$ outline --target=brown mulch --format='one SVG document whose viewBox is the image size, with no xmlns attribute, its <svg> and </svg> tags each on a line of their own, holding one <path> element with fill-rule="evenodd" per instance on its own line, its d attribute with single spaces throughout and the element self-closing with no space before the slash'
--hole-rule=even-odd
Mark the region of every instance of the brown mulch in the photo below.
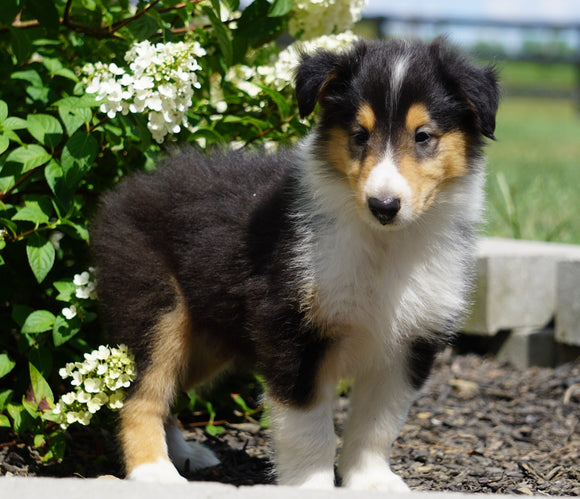
<svg viewBox="0 0 580 499">
<path fill-rule="evenodd" d="M 448 351 L 441 357 L 431 378 L 420 397 L 412 408 L 400 437 L 393 447 L 391 459 L 393 469 L 402 476 L 413 490 L 448 491 L 550 495 L 580 495 L 580 361 L 565 364 L 554 369 L 546 368 L 517 369 L 473 354 L 456 355 Z M 70 430 L 67 455 L 63 463 L 48 466 L 40 464 L 35 449 L 17 441 L 6 431 L 0 432 L 0 475 L 37 476 L 81 476 L 90 477 L 108 474 L 120 476 L 120 467 L 114 451 L 114 439 L 107 433 L 81 428 Z M 272 476 L 269 462 L 268 431 L 251 422 L 244 421 L 226 425 L 227 432 L 211 437 L 202 428 L 186 424 L 186 434 L 212 448 L 223 462 L 219 466 L 193 473 L 191 480 L 209 480 L 240 485 L 272 483 Z M 340 399 L 337 405 L 336 424 L 339 431 L 345 420 L 348 407 L 347 399 Z"/>
</svg>

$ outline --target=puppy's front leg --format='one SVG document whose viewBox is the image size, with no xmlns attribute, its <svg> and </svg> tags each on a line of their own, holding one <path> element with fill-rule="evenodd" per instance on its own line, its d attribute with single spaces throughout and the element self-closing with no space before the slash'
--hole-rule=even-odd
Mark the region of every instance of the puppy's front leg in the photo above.
<svg viewBox="0 0 580 499">
<path fill-rule="evenodd" d="M 401 478 L 390 470 L 389 455 L 392 444 L 398 435 L 416 392 L 409 380 L 402 361 L 384 370 L 371 369 L 356 378 L 351 399 L 351 410 L 344 434 L 343 447 L 339 464 L 339 473 L 343 480 L 343 486 L 358 489 L 374 489 L 390 491 L 405 491 L 409 489 Z"/>
<path fill-rule="evenodd" d="M 334 398 L 333 394 L 334 390 L 330 388 L 325 394 L 317 398 L 315 402 L 306 407 L 294 407 L 283 404 L 268 396 L 268 404 L 271 409 L 273 437 L 275 452 L 276 470 L 279 484 L 284 485 L 300 486 L 308 488 L 325 489 L 334 487 L 334 460 L 336 444 L 336 436 L 334 432 L 332 407 Z"/>
</svg>

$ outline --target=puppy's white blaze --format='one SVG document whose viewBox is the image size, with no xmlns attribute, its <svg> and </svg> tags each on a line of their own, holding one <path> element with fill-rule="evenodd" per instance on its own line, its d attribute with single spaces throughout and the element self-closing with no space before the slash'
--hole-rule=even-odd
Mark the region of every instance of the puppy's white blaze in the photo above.
<svg viewBox="0 0 580 499">
<path fill-rule="evenodd" d="M 180 475 L 174 465 L 168 460 L 160 458 L 156 463 L 146 463 L 135 467 L 127 477 L 130 480 L 146 482 L 169 483 L 183 483 L 188 481 Z"/>
<path fill-rule="evenodd" d="M 408 68 L 409 62 L 406 57 L 399 57 L 393 65 L 391 75 L 391 89 L 390 98 L 392 108 L 398 102 L 400 93 Z"/>
<path fill-rule="evenodd" d="M 363 198 L 366 203 L 372 197 L 380 199 L 385 199 L 391 197 L 400 199 L 401 207 L 396 219 L 403 221 L 412 217 L 412 190 L 404 176 L 400 173 L 394 160 L 393 155 L 389 147 L 381 161 L 372 169 L 363 188 Z"/>
</svg>

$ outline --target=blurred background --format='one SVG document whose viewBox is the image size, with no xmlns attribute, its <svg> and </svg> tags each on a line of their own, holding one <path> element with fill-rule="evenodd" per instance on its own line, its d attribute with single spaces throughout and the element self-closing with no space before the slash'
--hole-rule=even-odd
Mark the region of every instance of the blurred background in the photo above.
<svg viewBox="0 0 580 499">
<path fill-rule="evenodd" d="M 500 71 L 503 95 L 498 115 L 496 133 L 497 141 L 488 147 L 488 205 L 485 235 L 573 243 L 580 244 L 580 0 L 479 0 L 475 2 L 460 0 L 415 0 L 411 2 L 398 2 L 387 0 L 370 0 L 356 29 L 357 34 L 369 38 L 411 37 L 428 40 L 445 33 L 451 42 L 469 52 L 480 62 L 495 64 Z"/>
</svg>

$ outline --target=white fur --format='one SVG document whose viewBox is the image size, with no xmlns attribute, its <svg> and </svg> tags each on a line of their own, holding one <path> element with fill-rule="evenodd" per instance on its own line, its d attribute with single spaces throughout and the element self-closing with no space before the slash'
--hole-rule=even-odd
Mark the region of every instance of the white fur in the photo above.
<svg viewBox="0 0 580 499">
<path fill-rule="evenodd" d="M 210 467 L 219 464 L 219 460 L 212 451 L 201 445 L 194 442 L 189 442 L 185 441 L 176 422 L 172 417 L 166 426 L 166 439 L 168 450 L 168 455 L 175 466 L 180 472 L 185 473 L 198 469 Z"/>
<path fill-rule="evenodd" d="M 407 73 L 409 62 L 407 57 L 401 56 L 395 62 L 392 67 L 391 78 L 390 99 L 391 103 L 391 107 L 395 107 L 399 99 L 399 95 L 403 85 L 404 79 Z"/>
<path fill-rule="evenodd" d="M 349 420 L 344 433 L 344 445 L 339 468 L 345 486 L 359 489 L 408 490 L 403 481 L 390 470 L 388 457 L 392 443 L 398 435 L 416 392 L 409 381 L 407 348 L 411 341 L 447 330 L 450 319 L 462 311 L 468 287 L 466 278 L 473 249 L 471 240 L 461 233 L 467 227 L 471 229 L 480 218 L 483 176 L 476 168 L 468 175 L 445 186 L 436 200 L 421 217 L 395 229 L 386 229 L 375 223 L 364 223 L 348 185 L 328 172 L 323 165 L 309 155 L 309 138 L 302 147 L 304 163 L 301 180 L 306 194 L 297 209 L 296 220 L 303 239 L 295 258 L 297 266 L 308 269 L 305 287 L 316 290 L 317 319 L 327 323 L 330 331 L 338 331 L 334 362 L 335 377 L 355 377 L 355 383 Z M 278 454 L 278 468 L 281 484 L 330 484 L 333 451 L 330 401 L 325 400 L 305 411 L 274 407 L 274 438 Z M 370 175 L 367 184 L 367 195 L 395 195 L 405 201 L 410 191 L 406 182 L 398 172 L 391 155 L 387 154 Z"/>
<path fill-rule="evenodd" d="M 409 222 L 413 218 L 412 199 L 413 194 L 411 188 L 403 175 L 399 172 L 393 156 L 391 147 L 388 147 L 386 153 L 382 159 L 371 171 L 363 189 L 363 199 L 365 206 L 370 198 L 374 197 L 380 199 L 385 199 L 390 197 L 400 199 L 401 203 L 401 208 L 394 222 L 398 225 Z M 364 214 L 370 224 L 377 224 L 376 218 L 371 214 L 370 210 L 365 210 Z"/>
<path fill-rule="evenodd" d="M 334 487 L 334 470 L 333 466 L 335 454 L 336 440 L 333 423 L 333 394 L 334 388 L 332 385 L 322 400 L 309 409 L 296 409 L 285 406 L 272 399 L 268 400 L 268 404 L 271 410 L 273 439 L 276 450 L 276 470 L 278 481 L 281 485 L 288 485 L 319 489 L 328 489 Z"/>
<path fill-rule="evenodd" d="M 183 483 L 188 481 L 180 475 L 174 465 L 169 461 L 165 459 L 160 459 L 154 463 L 147 463 L 139 465 L 132 470 L 127 477 L 127 479 L 132 480 L 146 482 L 169 483 Z"/>
</svg>

